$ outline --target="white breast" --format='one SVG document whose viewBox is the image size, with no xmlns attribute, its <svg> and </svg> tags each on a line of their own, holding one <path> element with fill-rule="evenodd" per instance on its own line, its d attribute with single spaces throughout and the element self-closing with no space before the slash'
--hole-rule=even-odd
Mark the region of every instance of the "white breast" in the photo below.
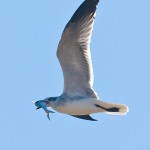
<svg viewBox="0 0 150 150">
<path fill-rule="evenodd" d="M 54 109 L 59 112 L 72 115 L 85 115 L 94 113 L 98 112 L 98 108 L 94 106 L 96 105 L 93 104 L 96 104 L 98 100 L 95 98 L 83 98 L 85 99 L 77 100 L 69 100 L 61 104 L 61 103 L 57 105 L 52 109 Z"/>
</svg>

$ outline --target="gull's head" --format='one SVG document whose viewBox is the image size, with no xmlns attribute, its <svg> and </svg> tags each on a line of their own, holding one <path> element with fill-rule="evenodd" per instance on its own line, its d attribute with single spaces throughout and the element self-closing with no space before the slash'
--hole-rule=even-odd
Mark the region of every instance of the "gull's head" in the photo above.
<svg viewBox="0 0 150 150">
<path fill-rule="evenodd" d="M 36 110 L 39 110 L 37 109 L 43 108 L 49 120 L 50 120 L 49 113 L 55 113 L 47 109 L 49 102 L 44 100 L 39 100 L 37 101 L 32 101 L 35 105 L 37 107 Z"/>
</svg>

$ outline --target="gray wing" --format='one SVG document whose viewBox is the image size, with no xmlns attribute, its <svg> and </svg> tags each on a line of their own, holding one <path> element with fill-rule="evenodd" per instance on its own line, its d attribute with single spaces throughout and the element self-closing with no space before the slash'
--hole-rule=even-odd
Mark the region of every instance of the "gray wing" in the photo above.
<svg viewBox="0 0 150 150">
<path fill-rule="evenodd" d="M 73 98 L 77 96 L 80 97 L 90 97 L 97 98 L 96 94 L 92 88 L 93 84 L 93 71 L 91 59 L 90 48 L 90 41 L 94 22 L 94 18 L 96 9 L 96 5 L 98 4 L 99 0 L 85 0 L 79 7 L 74 14 L 70 20 L 67 24 L 64 30 L 60 41 L 59 44 L 57 52 L 57 56 L 61 65 L 64 77 L 64 91 L 63 95 L 66 95 Z"/>
</svg>

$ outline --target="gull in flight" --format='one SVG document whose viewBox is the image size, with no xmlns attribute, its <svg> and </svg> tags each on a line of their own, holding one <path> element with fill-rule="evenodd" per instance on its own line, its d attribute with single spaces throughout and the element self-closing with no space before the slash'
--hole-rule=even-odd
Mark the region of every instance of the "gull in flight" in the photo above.
<svg viewBox="0 0 150 150">
<path fill-rule="evenodd" d="M 88 120 L 97 121 L 91 117 L 90 114 L 98 113 L 98 112 L 115 115 L 124 115 L 128 112 L 128 108 L 126 105 L 106 102 L 100 100 L 97 94 L 93 88 L 93 71 L 90 50 L 90 43 L 93 27 L 96 9 L 97 3 L 98 5 L 99 0 L 84 0 L 84 1 L 75 12 L 70 20 L 67 24 L 62 34 L 61 39 L 58 46 L 57 52 L 57 56 L 61 66 L 63 72 L 64 80 L 64 88 L 63 92 L 60 96 L 56 97 L 49 97 L 42 100 L 35 101 L 34 103 L 37 108 L 38 109 L 42 107 L 45 111 L 48 118 L 50 120 L 49 113 L 54 113 L 47 108 L 51 108 L 58 112 L 70 115 L 78 118 Z"/>
</svg>

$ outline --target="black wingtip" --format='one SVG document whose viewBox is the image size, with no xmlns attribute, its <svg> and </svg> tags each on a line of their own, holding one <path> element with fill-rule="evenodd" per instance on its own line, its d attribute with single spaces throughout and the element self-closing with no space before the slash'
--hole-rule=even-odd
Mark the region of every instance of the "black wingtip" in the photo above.
<svg viewBox="0 0 150 150">
<path fill-rule="evenodd" d="M 73 22 L 77 23 L 78 22 L 83 18 L 85 18 L 83 17 L 89 14 L 92 13 L 94 14 L 96 10 L 96 7 L 99 1 L 100 0 L 85 0 L 78 8 L 74 14 L 73 15 L 69 22 Z"/>
<path fill-rule="evenodd" d="M 119 112 L 120 108 L 115 107 L 109 108 L 104 108 L 104 107 L 97 104 L 95 104 L 95 106 L 109 112 Z"/>
<path fill-rule="evenodd" d="M 89 115 L 71 115 L 71 116 L 81 119 L 92 121 L 99 121 L 95 119 L 94 119 Z"/>
<path fill-rule="evenodd" d="M 120 109 L 116 107 L 113 107 L 106 110 L 109 112 L 119 112 Z"/>
</svg>

